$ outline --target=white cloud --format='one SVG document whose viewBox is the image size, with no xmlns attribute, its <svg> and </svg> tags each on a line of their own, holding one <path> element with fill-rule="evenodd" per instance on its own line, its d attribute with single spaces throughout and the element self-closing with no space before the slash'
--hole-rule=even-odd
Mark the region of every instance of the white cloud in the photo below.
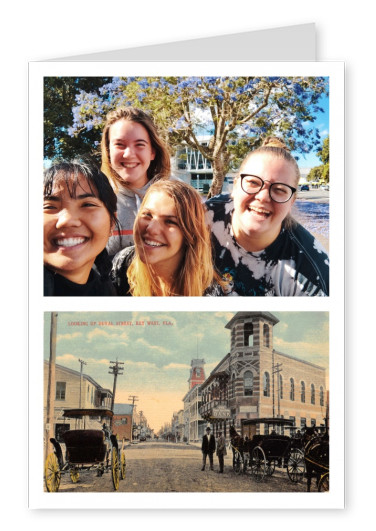
<svg viewBox="0 0 376 531">
<path fill-rule="evenodd" d="M 63 340 L 73 340 L 83 336 L 84 335 L 80 332 L 75 332 L 71 334 L 67 333 L 68 334 L 57 334 L 56 338 L 57 342 Z"/>
<path fill-rule="evenodd" d="M 56 361 L 59 363 L 65 363 L 74 362 L 78 362 L 78 357 L 68 353 L 65 354 L 56 356 Z"/>
<path fill-rule="evenodd" d="M 171 363 L 163 367 L 164 371 L 165 370 L 177 369 L 190 370 L 190 365 L 187 364 Z"/>
<path fill-rule="evenodd" d="M 136 340 L 136 344 L 153 351 L 156 351 L 160 353 L 165 355 L 169 355 L 170 353 L 171 352 L 167 349 L 154 345 L 150 345 L 145 339 L 141 338 L 140 338 Z"/>
</svg>

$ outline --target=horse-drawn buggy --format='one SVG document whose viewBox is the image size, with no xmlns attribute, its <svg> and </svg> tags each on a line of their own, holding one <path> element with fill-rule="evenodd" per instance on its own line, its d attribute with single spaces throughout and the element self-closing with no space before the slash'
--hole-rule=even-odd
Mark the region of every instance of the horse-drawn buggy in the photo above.
<svg viewBox="0 0 376 531">
<path fill-rule="evenodd" d="M 54 438 L 50 438 L 54 451 L 48 454 L 45 464 L 45 484 L 48 492 L 58 492 L 62 475 L 69 474 L 72 482 L 76 484 L 83 473 L 96 471 L 97 475 L 101 477 L 105 471 L 111 470 L 112 481 L 114 490 L 118 490 L 120 480 L 125 478 L 126 463 L 124 449 L 124 440 L 120 448 L 116 436 L 111 434 L 104 420 L 112 418 L 113 412 L 107 409 L 65 409 L 63 415 L 64 419 L 74 419 L 76 423 L 81 424 L 81 429 L 69 429 L 61 432 L 61 442 Z M 90 429 L 93 417 L 98 425 L 103 424 L 100 429 Z"/>
<path fill-rule="evenodd" d="M 293 425 L 293 421 L 289 419 L 273 418 L 261 418 L 243 421 L 243 430 L 246 425 L 250 426 L 260 424 L 273 428 L 270 434 L 260 435 L 256 434 L 249 438 L 238 434 L 234 427 L 230 427 L 231 444 L 233 452 L 233 466 L 235 473 L 249 473 L 256 481 L 260 481 L 266 476 L 271 476 L 274 472 L 276 467 L 286 468 L 287 474 L 290 480 L 295 483 L 302 481 L 307 476 L 307 490 L 310 490 L 312 476 L 316 474 L 318 490 L 324 491 L 329 489 L 329 439 L 326 432 L 320 435 L 312 428 L 306 428 L 302 434 L 294 433 L 296 429 Z M 289 436 L 279 433 L 274 430 L 278 426 L 291 430 Z"/>
</svg>

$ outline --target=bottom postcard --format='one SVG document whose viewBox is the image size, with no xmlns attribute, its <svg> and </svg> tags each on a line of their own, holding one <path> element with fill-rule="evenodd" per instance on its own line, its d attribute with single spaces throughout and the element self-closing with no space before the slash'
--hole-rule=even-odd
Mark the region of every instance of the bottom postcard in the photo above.
<svg viewBox="0 0 376 531">
<path fill-rule="evenodd" d="M 145 507 L 148 493 L 200 494 L 200 505 L 206 494 L 247 495 L 249 502 L 244 508 L 260 507 L 251 493 L 266 493 L 274 498 L 278 494 L 284 507 L 295 506 L 286 502 L 286 497 L 299 494 L 298 508 L 315 506 L 326 507 L 335 483 L 332 468 L 333 451 L 331 426 L 342 423 L 333 420 L 330 406 L 329 351 L 329 312 L 289 312 L 241 311 L 235 312 L 54 312 L 44 314 L 43 475 L 40 480 L 44 497 L 53 497 L 56 508 L 68 493 L 115 493 L 127 500 L 136 500 L 129 493 L 142 494 Z M 341 469 L 334 458 L 334 469 Z M 82 498 L 74 506 L 81 506 Z"/>
</svg>

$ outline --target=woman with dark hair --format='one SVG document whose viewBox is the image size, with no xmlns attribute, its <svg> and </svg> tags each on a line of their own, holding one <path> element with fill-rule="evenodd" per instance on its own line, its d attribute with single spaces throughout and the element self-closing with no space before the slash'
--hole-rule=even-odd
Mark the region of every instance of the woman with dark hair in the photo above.
<svg viewBox="0 0 376 531">
<path fill-rule="evenodd" d="M 296 197 L 300 173 L 296 161 L 287 148 L 278 138 L 268 137 L 261 147 L 251 152 L 244 160 L 235 179 L 231 196 L 223 195 L 210 199 L 206 203 L 209 213 L 213 242 L 215 249 L 215 265 L 228 285 L 227 295 L 264 296 L 329 296 L 329 257 L 319 242 L 305 229 L 291 217 L 291 210 Z"/>
<path fill-rule="evenodd" d="M 107 115 L 106 122 L 102 135 L 101 149 L 102 159 L 102 170 L 109 179 L 117 196 L 117 207 L 121 239 L 115 237 L 119 234 L 114 232 L 108 243 L 108 250 L 111 257 L 123 248 L 133 244 L 133 226 L 138 209 L 147 190 L 152 184 L 161 179 L 170 179 L 170 155 L 167 147 L 160 136 L 152 119 L 145 111 L 132 107 L 125 107 L 114 110 Z"/>
<path fill-rule="evenodd" d="M 54 163 L 44 174 L 44 296 L 114 296 L 116 292 L 109 277 L 111 262 L 105 248 L 112 229 L 117 225 L 116 210 L 116 196 L 106 176 L 91 162 L 79 159 Z"/>
<path fill-rule="evenodd" d="M 112 277 L 120 295 L 145 296 L 184 296 L 221 295 L 220 280 L 213 267 L 210 233 L 205 217 L 205 209 L 198 192 L 192 186 L 180 181 L 163 180 L 155 183 L 147 191 L 135 220 L 134 229 L 135 246 L 124 249 L 114 257 Z"/>
</svg>

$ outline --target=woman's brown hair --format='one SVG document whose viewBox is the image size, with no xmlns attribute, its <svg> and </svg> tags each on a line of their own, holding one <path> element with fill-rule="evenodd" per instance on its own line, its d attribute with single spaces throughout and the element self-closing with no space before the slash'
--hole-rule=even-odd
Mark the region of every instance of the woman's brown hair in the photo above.
<svg viewBox="0 0 376 531">
<path fill-rule="evenodd" d="M 150 138 L 151 145 L 155 152 L 155 158 L 151 162 L 146 174 L 149 180 L 154 179 L 169 179 L 171 167 L 169 150 L 159 134 L 157 128 L 149 114 L 139 109 L 130 106 L 116 109 L 107 115 L 105 126 L 102 133 L 101 148 L 102 163 L 101 170 L 110 180 L 115 191 L 118 191 L 119 180 L 119 176 L 113 169 L 110 162 L 109 133 L 112 125 L 120 120 L 125 120 L 138 123 L 146 129 Z"/>
</svg>

